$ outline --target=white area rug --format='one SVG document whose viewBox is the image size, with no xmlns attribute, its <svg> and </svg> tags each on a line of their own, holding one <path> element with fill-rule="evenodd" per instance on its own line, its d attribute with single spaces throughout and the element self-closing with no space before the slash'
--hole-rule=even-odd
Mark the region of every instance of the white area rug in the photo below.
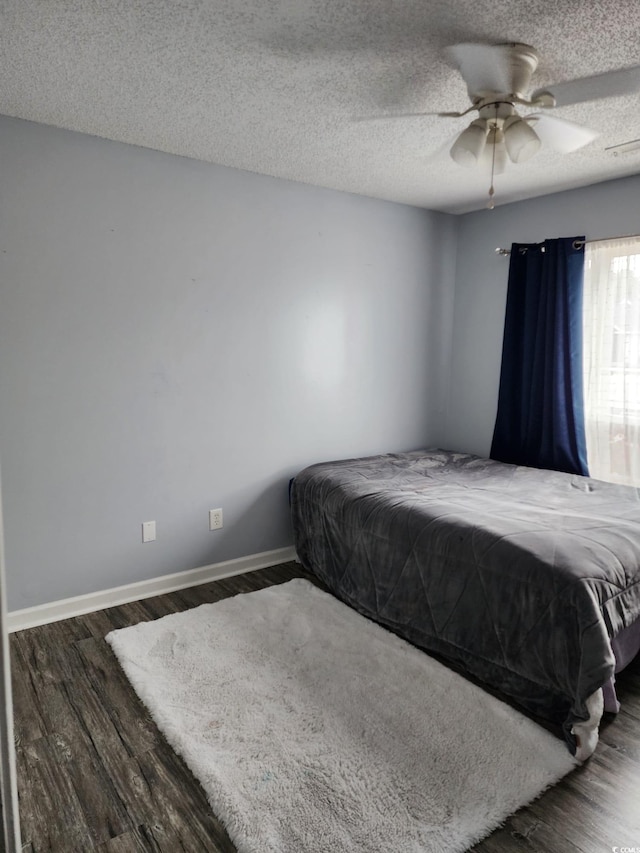
<svg viewBox="0 0 640 853">
<path fill-rule="evenodd" d="M 577 765 L 562 741 L 427 656 L 302 579 L 111 632 L 107 637 L 125 672 L 171 745 L 185 760 L 206 791 L 212 807 L 241 853 L 454 853 L 468 848 Z"/>
</svg>

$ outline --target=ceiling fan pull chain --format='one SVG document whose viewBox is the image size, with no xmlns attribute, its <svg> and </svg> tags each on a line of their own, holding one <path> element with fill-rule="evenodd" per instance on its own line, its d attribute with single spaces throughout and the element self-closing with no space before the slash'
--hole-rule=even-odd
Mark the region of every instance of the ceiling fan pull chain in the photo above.
<svg viewBox="0 0 640 853">
<path fill-rule="evenodd" d="M 489 190 L 489 200 L 486 207 L 490 210 L 493 210 L 495 206 L 494 201 L 494 196 L 495 192 L 494 185 L 495 160 L 496 154 L 496 143 L 497 139 L 496 134 L 497 130 L 497 126 L 498 104 L 495 105 L 496 113 L 496 123 L 493 132 L 492 164 L 491 169 L 491 184 Z"/>
<path fill-rule="evenodd" d="M 491 180 L 491 184 L 489 190 L 489 200 L 486 207 L 490 210 L 493 210 L 495 206 L 494 201 L 494 196 L 495 192 L 494 185 L 495 154 L 495 141 L 493 145 L 492 159 Z"/>
</svg>

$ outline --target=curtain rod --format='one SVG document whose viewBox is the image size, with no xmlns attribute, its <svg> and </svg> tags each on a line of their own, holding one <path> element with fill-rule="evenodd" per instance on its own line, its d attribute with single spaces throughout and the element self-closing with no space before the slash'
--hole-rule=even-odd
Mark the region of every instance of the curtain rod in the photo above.
<svg viewBox="0 0 640 853">
<path fill-rule="evenodd" d="M 640 239 L 640 234 L 633 234 L 631 235 L 624 235 L 616 237 L 605 238 L 601 238 L 597 240 L 575 240 L 573 243 L 573 248 L 577 249 L 582 247 L 589 243 L 607 242 L 611 240 L 634 239 Z M 500 256 L 509 256 L 512 250 L 499 247 L 495 249 L 495 253 Z M 527 251 L 525 249 L 520 251 Z"/>
</svg>

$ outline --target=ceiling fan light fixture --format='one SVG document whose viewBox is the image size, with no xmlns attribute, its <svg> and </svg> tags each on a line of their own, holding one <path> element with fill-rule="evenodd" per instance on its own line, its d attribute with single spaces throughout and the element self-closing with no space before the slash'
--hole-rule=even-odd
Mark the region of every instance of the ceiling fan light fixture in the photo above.
<svg viewBox="0 0 640 853">
<path fill-rule="evenodd" d="M 541 140 L 535 132 L 527 122 L 519 116 L 514 114 L 506 119 L 503 127 L 504 139 L 506 150 L 510 160 L 514 163 L 520 163 L 529 159 L 537 153 L 541 146 Z"/>
<path fill-rule="evenodd" d="M 479 163 L 484 170 L 490 170 L 492 175 L 492 180 L 494 175 L 499 175 L 504 173 L 507 167 L 508 159 L 506 147 L 503 133 L 501 129 L 492 127 L 488 130 L 487 143 Z"/>
<path fill-rule="evenodd" d="M 485 148 L 487 137 L 488 128 L 487 123 L 484 119 L 476 119 L 458 136 L 450 150 L 450 155 L 455 162 L 459 165 L 470 167 L 477 165 Z"/>
</svg>

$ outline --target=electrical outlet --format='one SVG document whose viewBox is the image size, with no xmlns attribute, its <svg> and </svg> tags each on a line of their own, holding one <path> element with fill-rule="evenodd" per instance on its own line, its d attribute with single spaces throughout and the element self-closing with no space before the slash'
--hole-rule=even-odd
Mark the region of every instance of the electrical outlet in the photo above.
<svg viewBox="0 0 640 853">
<path fill-rule="evenodd" d="M 148 521 L 142 523 L 142 542 L 144 543 L 154 541 L 156 540 L 156 521 Z"/>
<path fill-rule="evenodd" d="M 211 509 L 209 512 L 209 530 L 215 530 L 219 529 L 223 527 L 223 511 L 221 507 L 216 509 Z"/>
</svg>

